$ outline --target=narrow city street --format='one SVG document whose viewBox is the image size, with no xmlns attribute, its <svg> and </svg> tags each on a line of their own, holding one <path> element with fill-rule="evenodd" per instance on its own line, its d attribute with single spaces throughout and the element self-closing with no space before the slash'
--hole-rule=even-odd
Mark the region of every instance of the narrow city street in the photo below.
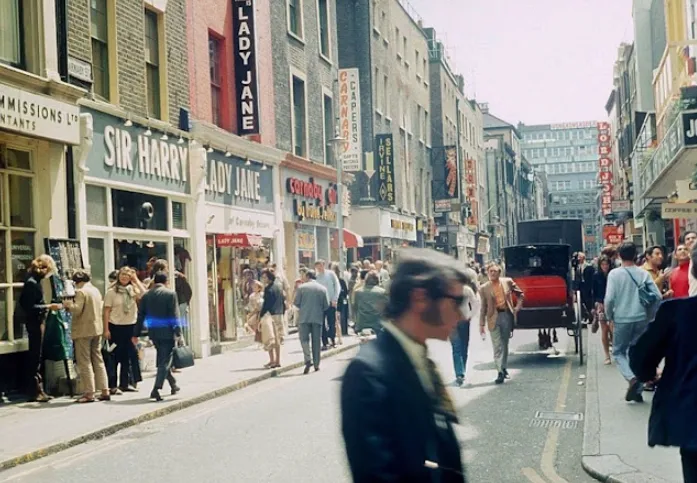
<svg viewBox="0 0 697 483">
<path fill-rule="evenodd" d="M 0 482 L 71 482 L 111 480 L 140 482 L 163 481 L 312 482 L 350 482 L 341 438 L 338 394 L 343 372 L 355 349 L 325 361 L 320 372 L 303 377 L 299 369 L 226 396 L 129 429 L 106 439 L 78 446 L 70 450 L 0 473 Z M 464 388 L 450 387 L 463 424 L 460 430 L 469 481 L 482 482 L 584 483 L 594 481 L 581 469 L 582 422 L 554 426 L 547 423 L 554 415 L 536 412 L 584 413 L 585 386 L 579 384 L 585 373 L 573 351 L 573 341 L 560 332 L 559 356 L 537 353 L 536 332 L 515 332 L 510 367 L 512 379 L 502 386 L 495 386 L 490 340 L 482 341 L 473 329 L 468 367 L 468 383 Z M 453 379 L 449 344 L 433 341 L 429 350 L 447 379 Z"/>
</svg>

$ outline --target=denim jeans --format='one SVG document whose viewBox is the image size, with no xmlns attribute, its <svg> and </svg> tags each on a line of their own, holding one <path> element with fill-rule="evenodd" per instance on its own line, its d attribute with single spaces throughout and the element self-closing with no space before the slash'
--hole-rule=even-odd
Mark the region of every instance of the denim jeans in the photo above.
<svg viewBox="0 0 697 483">
<path fill-rule="evenodd" d="M 454 329 L 450 336 L 450 341 L 452 348 L 453 361 L 455 372 L 457 378 L 464 378 L 465 374 L 468 356 L 468 350 L 470 334 L 470 321 L 461 321 Z"/>
<path fill-rule="evenodd" d="M 648 320 L 630 323 L 614 323 L 612 355 L 619 370 L 622 375 L 627 381 L 631 381 L 635 376 L 630 367 L 629 360 L 629 348 L 636 343 L 639 338 L 645 331 L 648 326 Z"/>
</svg>

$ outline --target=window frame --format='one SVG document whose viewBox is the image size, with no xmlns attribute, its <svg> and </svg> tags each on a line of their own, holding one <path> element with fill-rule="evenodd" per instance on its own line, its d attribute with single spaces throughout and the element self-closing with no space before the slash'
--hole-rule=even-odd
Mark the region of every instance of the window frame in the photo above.
<svg viewBox="0 0 697 483">
<path fill-rule="evenodd" d="M 304 0 L 286 0 L 287 33 L 297 40 L 303 43 L 305 42 L 304 15 L 303 14 Z M 291 15 L 291 2 L 295 5 L 292 7 L 298 14 L 294 17 L 296 20 L 299 32 L 294 32 L 292 28 Z"/>
<path fill-rule="evenodd" d="M 307 78 L 306 74 L 296 69 L 291 67 L 289 74 L 289 81 L 291 105 L 291 152 L 296 156 L 307 159 L 310 159 L 309 133 L 308 118 L 308 99 Z M 296 141 L 296 127 L 295 104 L 295 96 L 294 79 L 297 79 L 303 82 L 304 108 L 304 155 L 299 155 L 295 153 Z"/>
<path fill-rule="evenodd" d="M 5 329 L 9 340 L 0 340 L 0 355 L 14 352 L 28 343 L 26 338 L 16 338 L 13 319 L 14 305 L 14 290 L 23 288 L 24 281 L 15 281 L 12 266 L 12 233 L 33 233 L 34 257 L 43 252 L 43 247 L 39 245 L 38 196 L 39 189 L 36 165 L 36 160 L 39 154 L 39 148 L 35 143 L 22 140 L 18 138 L 11 138 L 0 143 L 0 149 L 20 151 L 29 153 L 30 158 L 30 170 L 16 168 L 0 167 L 0 209 L 2 213 L 0 221 L 0 236 L 5 237 L 5 257 L 6 281 L 0 281 L 0 290 L 5 290 L 6 314 L 7 319 Z M 16 227 L 11 224 L 11 213 L 9 183 L 9 176 L 19 176 L 31 179 L 31 199 L 32 227 Z"/>
<path fill-rule="evenodd" d="M 223 128 L 225 123 L 223 119 L 224 95 L 223 87 L 224 85 L 224 50 L 223 39 L 214 32 L 209 30 L 208 34 L 209 56 L 209 80 L 211 92 L 211 122 L 217 126 Z M 212 73 L 213 67 L 213 57 L 211 49 L 213 43 L 217 45 L 216 50 L 217 57 L 216 61 L 218 74 L 218 83 L 214 82 Z M 217 95 L 218 105 L 214 106 L 214 93 L 217 89 Z"/>
<path fill-rule="evenodd" d="M 322 109 L 324 141 L 323 151 L 324 153 L 324 164 L 331 167 L 329 148 L 328 146 L 329 140 L 333 138 L 333 130 L 327 133 L 326 104 L 328 99 L 331 106 L 331 113 L 332 117 L 330 126 L 334 126 L 336 117 L 335 114 L 335 109 L 333 95 L 332 91 L 324 87 L 322 89 Z"/>
<path fill-rule="evenodd" d="M 157 46 L 158 50 L 157 54 L 158 66 L 157 64 L 158 75 L 159 107 L 159 116 L 154 116 L 150 109 L 149 105 L 146 105 L 148 113 L 148 117 L 157 119 L 165 122 L 169 122 L 169 110 L 167 76 L 167 67 L 166 54 L 167 48 L 165 32 L 165 24 L 164 13 L 145 6 L 143 16 L 144 22 L 147 22 L 147 15 L 153 15 L 155 19 L 155 23 L 157 38 Z M 146 56 L 145 62 L 146 84 L 146 104 L 149 104 L 148 83 L 148 70 L 149 60 Z M 144 45 L 147 45 L 147 25 L 144 29 Z"/>
<path fill-rule="evenodd" d="M 21 0 L 14 0 L 17 7 L 18 29 L 18 36 L 19 62 L 13 62 L 0 60 L 0 65 L 7 65 L 22 70 L 27 70 L 27 52 L 26 31 L 24 19 L 25 13 L 24 2 Z"/>
<path fill-rule="evenodd" d="M 91 47 L 91 61 L 93 66 L 95 65 L 94 58 L 94 41 L 99 42 L 104 44 L 106 48 L 106 57 L 107 63 L 106 68 L 108 96 L 103 96 L 95 92 L 94 71 L 94 66 L 93 71 L 92 92 L 99 98 L 113 104 L 118 104 L 119 99 L 118 90 L 118 78 L 116 41 L 115 6 L 115 0 L 104 0 L 105 7 L 106 35 L 106 41 L 93 37 L 90 33 Z M 91 27 L 91 14 L 92 10 L 90 6 L 90 29 Z"/>
<path fill-rule="evenodd" d="M 320 57 L 331 65 L 333 56 L 332 53 L 333 48 L 331 23 L 331 5 L 329 0 L 317 0 L 317 15 L 318 29 L 319 51 Z M 326 53 L 322 52 L 323 48 L 322 35 L 322 24 L 320 2 L 323 2 L 326 7 L 326 21 L 327 51 Z"/>
</svg>

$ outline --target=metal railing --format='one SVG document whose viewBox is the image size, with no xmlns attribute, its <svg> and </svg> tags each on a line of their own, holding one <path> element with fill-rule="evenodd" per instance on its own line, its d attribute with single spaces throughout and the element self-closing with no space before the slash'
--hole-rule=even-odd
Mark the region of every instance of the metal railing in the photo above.
<svg viewBox="0 0 697 483">
<path fill-rule="evenodd" d="M 674 120 L 670 115 L 675 113 L 675 104 L 680 98 L 680 88 L 692 84 L 692 79 L 688 67 L 688 61 L 693 55 L 697 46 L 697 41 L 692 40 L 680 42 L 672 42 L 667 45 L 653 79 L 653 87 L 655 108 L 657 117 L 658 140 L 662 139 Z"/>
</svg>

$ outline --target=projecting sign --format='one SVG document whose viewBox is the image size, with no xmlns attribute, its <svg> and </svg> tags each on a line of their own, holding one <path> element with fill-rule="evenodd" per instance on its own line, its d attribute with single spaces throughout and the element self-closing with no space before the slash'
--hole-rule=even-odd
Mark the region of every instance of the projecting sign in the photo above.
<svg viewBox="0 0 697 483">
<path fill-rule="evenodd" d="M 380 134 L 375 136 L 375 158 L 377 161 L 378 183 L 378 203 L 386 205 L 395 205 L 395 190 L 393 135 L 392 134 Z"/>
<path fill-rule="evenodd" d="M 697 218 L 697 203 L 663 203 L 661 206 L 661 217 L 664 219 L 684 219 Z"/>
<path fill-rule="evenodd" d="M 259 134 L 259 108 L 257 74 L 255 38 L 254 5 L 253 0 L 233 0 L 233 33 L 234 43 L 235 83 L 236 91 L 238 135 L 242 136 L 255 134 Z"/>
<path fill-rule="evenodd" d="M 697 112 L 693 111 L 691 112 L 686 112 L 682 114 L 683 129 L 684 135 L 684 142 L 685 146 L 697 146 Z"/>
<path fill-rule="evenodd" d="M 339 115 L 340 135 L 344 140 L 342 153 L 343 169 L 349 172 L 356 172 L 362 169 L 361 115 L 360 102 L 359 71 L 357 68 L 339 69 Z"/>
</svg>

